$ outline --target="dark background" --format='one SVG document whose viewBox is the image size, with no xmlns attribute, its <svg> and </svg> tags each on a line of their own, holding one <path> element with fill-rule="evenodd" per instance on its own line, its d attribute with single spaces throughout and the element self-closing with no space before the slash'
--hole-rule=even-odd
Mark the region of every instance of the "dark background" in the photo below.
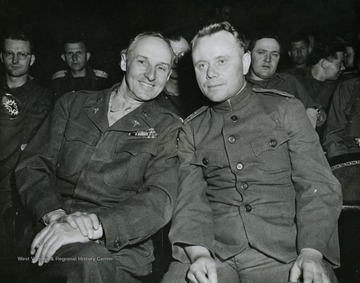
<svg viewBox="0 0 360 283">
<path fill-rule="evenodd" d="M 10 26 L 24 26 L 33 33 L 35 39 L 37 60 L 32 69 L 32 75 L 43 81 L 48 80 L 53 72 L 63 68 L 60 56 L 62 35 L 70 30 L 78 31 L 85 34 L 89 40 L 89 48 L 92 54 L 91 64 L 96 68 L 106 70 L 115 77 L 121 73 L 117 64 L 119 60 L 119 51 L 127 45 L 128 40 L 139 32 L 152 30 L 163 31 L 178 28 L 190 39 L 199 28 L 207 23 L 226 16 L 240 30 L 248 34 L 261 30 L 277 32 L 285 42 L 291 34 L 297 31 L 304 31 L 319 36 L 327 36 L 356 34 L 360 32 L 360 0 L 240 0 L 236 1 L 204 0 L 60 0 L 0 0 L 0 33 Z M 226 4 L 231 7 L 230 13 L 224 16 L 222 9 Z"/>
</svg>

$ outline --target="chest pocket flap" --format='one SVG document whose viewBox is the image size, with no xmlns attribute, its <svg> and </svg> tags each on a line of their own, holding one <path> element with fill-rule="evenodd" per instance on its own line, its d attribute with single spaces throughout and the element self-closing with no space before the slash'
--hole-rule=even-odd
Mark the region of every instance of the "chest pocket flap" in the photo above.
<svg viewBox="0 0 360 283">
<path fill-rule="evenodd" d="M 65 132 L 65 136 L 66 140 L 70 142 L 77 141 L 82 142 L 89 145 L 93 145 L 95 141 L 97 138 L 96 136 L 91 134 L 89 130 L 77 125 L 69 124 L 71 125 L 68 125 Z"/>
<path fill-rule="evenodd" d="M 279 130 L 273 130 L 272 132 L 268 132 L 264 134 L 257 137 L 251 141 L 251 146 L 255 156 L 259 156 L 262 152 L 269 151 L 273 151 L 288 141 L 290 138 L 287 133 L 283 130 L 281 129 L 277 129 Z"/>
<path fill-rule="evenodd" d="M 157 150 L 157 143 L 155 139 L 144 139 L 141 138 L 137 139 L 131 139 L 131 143 L 127 139 L 125 143 L 119 143 L 116 148 L 115 151 L 117 153 L 123 152 L 127 152 L 134 156 L 137 155 L 141 153 L 148 153 L 152 155 L 152 156 L 156 156 Z"/>
</svg>

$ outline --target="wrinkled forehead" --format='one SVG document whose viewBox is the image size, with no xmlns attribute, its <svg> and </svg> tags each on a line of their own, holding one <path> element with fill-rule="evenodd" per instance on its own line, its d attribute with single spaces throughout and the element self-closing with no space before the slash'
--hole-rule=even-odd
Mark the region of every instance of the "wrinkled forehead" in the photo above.
<svg viewBox="0 0 360 283">
<path fill-rule="evenodd" d="M 167 43 L 167 42 L 160 38 L 152 36 L 144 36 L 137 40 L 134 44 L 130 51 L 130 56 L 132 57 L 141 56 L 145 57 L 149 59 L 155 63 L 162 63 L 167 64 L 171 66 L 173 55 L 171 48 Z"/>
<path fill-rule="evenodd" d="M 258 40 L 257 40 L 255 44 L 254 49 L 263 49 L 271 51 L 280 51 L 280 45 L 278 41 L 276 39 L 272 38 L 263 38 Z"/>
</svg>

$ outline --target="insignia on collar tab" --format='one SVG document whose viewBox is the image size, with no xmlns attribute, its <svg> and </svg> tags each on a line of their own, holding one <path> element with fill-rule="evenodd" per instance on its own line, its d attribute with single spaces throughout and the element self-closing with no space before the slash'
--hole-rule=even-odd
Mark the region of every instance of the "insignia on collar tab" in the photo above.
<svg viewBox="0 0 360 283">
<path fill-rule="evenodd" d="M 154 128 L 151 128 L 147 130 L 142 130 L 130 132 L 129 131 L 128 136 L 134 137 L 149 138 L 156 138 L 158 135 Z"/>
</svg>

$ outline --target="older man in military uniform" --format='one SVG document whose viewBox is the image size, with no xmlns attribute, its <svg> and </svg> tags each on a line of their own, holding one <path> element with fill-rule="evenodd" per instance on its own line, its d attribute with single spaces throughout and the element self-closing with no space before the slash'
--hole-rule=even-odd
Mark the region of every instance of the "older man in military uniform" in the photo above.
<svg viewBox="0 0 360 283">
<path fill-rule="evenodd" d="M 169 42 L 162 35 L 155 33 L 139 34 L 131 43 L 121 59 L 121 68 L 126 72 L 122 83 L 104 91 L 83 91 L 66 94 L 57 101 L 53 114 L 49 117 L 25 151 L 16 172 L 18 191 L 23 202 L 35 221 L 42 222 L 26 239 L 30 239 L 31 247 L 25 247 L 23 256 L 32 255 L 32 263 L 42 266 L 41 270 L 34 264 L 35 272 L 32 276 L 27 275 L 23 280 L 31 278 L 36 282 L 49 282 L 61 279 L 66 282 L 141 282 L 138 278 L 150 273 L 153 259 L 153 247 L 150 237 L 170 220 L 177 192 L 178 176 L 178 165 L 176 143 L 177 133 L 181 123 L 176 115 L 158 105 L 154 98 L 162 91 L 171 72 L 173 54 Z"/>
<path fill-rule="evenodd" d="M 341 209 L 342 197 L 340 184 L 332 174 L 321 148 L 318 137 L 306 115 L 304 107 L 298 100 L 263 90 L 253 90 L 243 77 L 250 65 L 250 54 L 244 51 L 244 40 L 229 23 L 224 22 L 204 27 L 192 41 L 192 57 L 198 84 L 204 95 L 215 103 L 212 107 L 203 109 L 188 118 L 179 136 L 180 182 L 179 194 L 170 232 L 174 259 L 162 282 L 185 282 L 186 277 L 192 283 L 240 282 L 245 283 L 281 283 L 298 281 L 319 283 L 338 282 L 331 268 L 339 265 L 339 249 L 337 231 L 337 220 Z"/>
</svg>

